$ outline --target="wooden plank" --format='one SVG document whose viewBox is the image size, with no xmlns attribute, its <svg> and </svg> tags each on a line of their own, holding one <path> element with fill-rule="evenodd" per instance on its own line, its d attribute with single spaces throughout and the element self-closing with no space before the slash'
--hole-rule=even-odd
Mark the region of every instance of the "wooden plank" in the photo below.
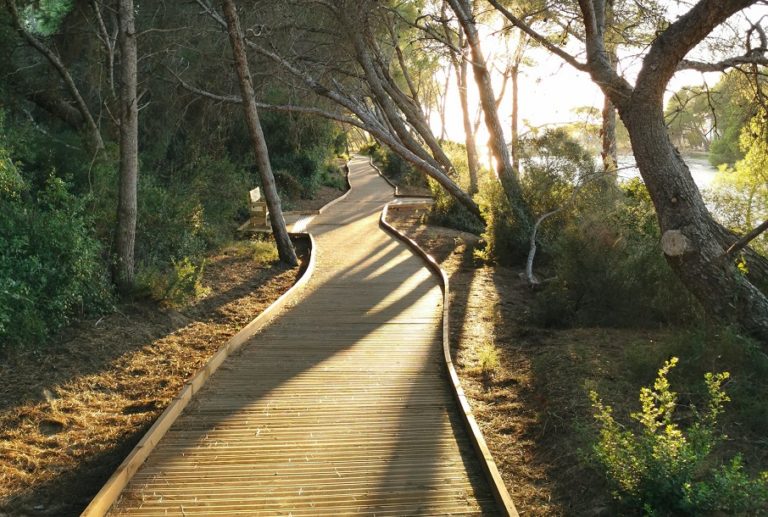
<svg viewBox="0 0 768 517">
<path fill-rule="evenodd" d="M 440 278 L 443 291 L 443 351 L 452 389 L 460 408 L 460 413 L 469 429 L 469 433 L 487 476 L 496 500 L 507 515 L 514 517 L 518 517 L 518 512 L 498 470 L 480 429 L 472 413 L 471 407 L 465 395 L 452 360 L 450 341 L 450 312 L 449 279 L 436 260 L 411 239 L 387 222 L 387 215 L 389 204 L 382 210 L 381 223 L 384 228 L 407 244 L 415 251 Z"/>
<path fill-rule="evenodd" d="M 177 415 L 141 468 L 120 478 L 122 498 L 113 506 L 113 515 L 313 515 L 500 514 L 499 506 L 485 475 L 485 462 L 475 454 L 475 441 L 466 432 L 442 353 L 444 300 L 440 280 L 408 248 L 379 229 L 380 208 L 392 197 L 374 171 L 361 159 L 354 160 L 348 176 L 352 189 L 335 205 L 315 216 L 309 227 L 316 251 L 313 275 L 292 300 L 270 316 L 269 322 L 248 334 L 248 344 L 217 362 L 200 384 L 190 383 L 184 411 Z"/>
</svg>

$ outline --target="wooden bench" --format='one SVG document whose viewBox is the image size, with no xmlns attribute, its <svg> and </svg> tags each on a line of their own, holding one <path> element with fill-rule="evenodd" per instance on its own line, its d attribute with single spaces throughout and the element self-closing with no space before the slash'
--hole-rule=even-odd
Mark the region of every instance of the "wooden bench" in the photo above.
<svg viewBox="0 0 768 517">
<path fill-rule="evenodd" d="M 257 187 L 249 191 L 249 200 L 250 226 L 254 229 L 263 229 L 267 230 L 271 229 L 271 225 L 269 217 L 269 212 L 267 206 L 266 201 L 262 199 L 260 188 Z"/>
</svg>

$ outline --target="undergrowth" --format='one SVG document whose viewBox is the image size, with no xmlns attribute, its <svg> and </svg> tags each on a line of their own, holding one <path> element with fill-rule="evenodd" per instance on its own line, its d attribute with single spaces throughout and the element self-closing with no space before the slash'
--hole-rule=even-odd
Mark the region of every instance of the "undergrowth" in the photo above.
<svg viewBox="0 0 768 517">
<path fill-rule="evenodd" d="M 768 510 L 768 472 L 763 472 L 753 479 L 745 471 L 740 454 L 721 464 L 712 459 L 713 450 L 726 438 L 719 430 L 718 421 L 730 399 L 723 387 L 730 376 L 728 372 L 705 374 L 706 397 L 703 411 L 691 406 L 692 422 L 684 426 L 675 413 L 679 406 L 677 394 L 672 391 L 668 376 L 670 372 L 679 362 L 675 356 L 664 363 L 652 387 L 643 387 L 640 392 L 641 410 L 630 414 L 635 423 L 635 430 L 622 425 L 614 418 L 612 408 L 602 402 L 595 391 L 590 394 L 600 435 L 594 447 L 595 456 L 614 488 L 614 497 L 629 509 L 641 509 L 645 515 L 700 515 L 704 513 L 726 512 L 730 514 L 755 514 Z"/>
</svg>

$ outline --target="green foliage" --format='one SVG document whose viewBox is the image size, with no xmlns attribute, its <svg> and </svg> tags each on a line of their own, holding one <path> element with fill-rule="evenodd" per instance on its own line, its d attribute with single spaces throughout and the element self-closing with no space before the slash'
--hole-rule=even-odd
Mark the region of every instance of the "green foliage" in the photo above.
<svg viewBox="0 0 768 517">
<path fill-rule="evenodd" d="M 424 175 L 415 169 L 413 166 L 398 155 L 387 148 L 384 153 L 382 173 L 398 185 L 409 186 L 426 186 Z"/>
<path fill-rule="evenodd" d="M 523 169 L 521 184 L 524 198 L 535 216 L 539 216 L 558 208 L 565 209 L 558 217 L 550 218 L 540 230 L 538 240 L 546 244 L 545 249 L 549 247 L 554 238 L 561 230 L 563 223 L 571 213 L 571 199 L 576 184 L 588 181 L 596 173 L 592 156 L 563 129 L 546 130 L 539 136 L 522 141 L 521 154 Z M 521 260 L 527 255 L 530 235 L 521 232 L 521 226 L 516 219 L 501 185 L 495 179 L 481 183 L 477 200 L 486 223 L 486 228 L 483 237 L 487 245 L 480 254 L 483 259 L 504 264 L 510 264 Z"/>
<path fill-rule="evenodd" d="M 259 264 L 266 264 L 278 261 L 279 257 L 275 243 L 272 241 L 264 241 L 256 240 L 250 242 L 249 248 L 252 259 Z"/>
<path fill-rule="evenodd" d="M 706 150 L 709 143 L 709 134 L 712 114 L 712 110 L 706 90 L 700 86 L 694 87 L 685 87 L 678 91 L 669 101 L 665 110 L 665 117 L 667 121 L 668 132 L 671 140 L 680 148 Z"/>
<path fill-rule="evenodd" d="M 518 226 L 506 195 L 501 184 L 493 178 L 481 182 L 479 192 L 475 198 L 481 211 L 485 225 L 485 229 L 482 234 L 485 245 L 483 249 L 477 252 L 478 257 L 486 261 L 509 265 L 522 259 L 527 248 L 524 242 L 518 238 L 516 230 Z"/>
<path fill-rule="evenodd" d="M 206 260 L 202 260 L 199 264 L 195 264 L 190 258 L 186 257 L 179 261 L 173 261 L 170 268 L 162 270 L 155 267 L 144 269 L 139 273 L 137 282 L 140 288 L 146 291 L 153 299 L 171 307 L 180 307 L 185 306 L 208 294 L 209 290 L 202 285 L 202 278 Z"/>
<path fill-rule="evenodd" d="M 38 35 L 47 36 L 54 34 L 59 30 L 64 18 L 73 9 L 73 0 L 37 0 L 32 4 L 28 5 L 23 11 L 22 16 L 27 28 Z"/>
<path fill-rule="evenodd" d="M 17 174 L 8 182 L 9 169 L 7 158 L 0 170 L 0 181 L 6 188 L 13 183 L 0 197 L 0 212 L 4 215 L 0 220 L 0 348 L 41 344 L 48 335 L 66 325 L 73 317 L 104 310 L 110 306 L 111 296 L 101 255 L 101 247 L 91 234 L 91 221 L 86 215 L 84 202 L 69 193 L 63 181 L 52 176 L 42 190 L 29 194 Z"/>
<path fill-rule="evenodd" d="M 480 221 L 452 196 L 447 193 L 436 181 L 429 179 L 428 183 L 430 191 L 434 199 L 434 203 L 431 208 L 429 214 L 429 222 L 434 224 L 472 233 L 478 234 L 483 230 L 482 222 Z"/>
<path fill-rule="evenodd" d="M 737 71 L 725 73 L 714 89 L 711 98 L 717 122 L 717 132 L 709 150 L 709 160 L 712 165 L 717 166 L 724 164 L 732 165 L 744 157 L 744 151 L 739 142 L 743 127 L 755 116 L 759 103 L 756 97 L 756 88 L 748 76 Z M 761 81 L 760 88 L 764 88 Z"/>
<path fill-rule="evenodd" d="M 768 390 L 768 356 L 762 351 L 761 344 L 745 337 L 732 329 L 712 329 L 698 327 L 684 330 L 679 330 L 654 341 L 641 341 L 625 348 L 623 366 L 628 379 L 634 382 L 645 382 L 655 372 L 657 365 L 670 356 L 681 357 L 681 368 L 674 372 L 676 382 L 687 387 L 688 396 L 705 397 L 697 382 L 714 364 L 730 371 L 736 371 L 740 374 L 729 381 L 729 393 L 732 399 L 729 414 L 724 416 L 724 423 L 739 430 L 739 436 L 754 441 L 761 441 L 768 424 L 768 402 L 763 394 Z"/>
<path fill-rule="evenodd" d="M 447 193 L 436 181 L 428 179 L 427 184 L 434 200 L 428 216 L 430 223 L 473 233 L 480 234 L 483 230 L 483 223 L 452 196 Z M 468 190 L 470 182 L 465 145 L 452 142 L 443 142 L 442 147 L 455 167 L 452 179 L 463 189 Z M 423 176 L 418 180 L 423 182 Z M 419 184 L 415 182 L 411 184 Z"/>
<path fill-rule="evenodd" d="M 558 128 L 545 131 L 539 136 L 522 141 L 521 154 L 523 169 L 521 180 L 524 196 L 534 214 L 540 215 L 557 208 L 566 206 L 576 185 L 593 180 L 595 175 L 595 165 L 591 154 L 575 140 L 563 129 Z"/>
<path fill-rule="evenodd" d="M 641 410 L 630 415 L 637 424 L 637 431 L 624 427 L 615 420 L 612 408 L 603 404 L 595 391 L 590 393 L 600 434 L 594 448 L 596 458 L 615 488 L 615 497 L 630 508 L 642 508 L 646 515 L 699 515 L 706 512 L 753 513 L 766 510 L 768 503 L 768 471 L 754 479 L 745 474 L 741 459 L 738 455 L 725 465 L 712 465 L 711 454 L 724 437 L 717 430 L 718 420 L 730 399 L 723 389 L 723 384 L 729 379 L 729 373 L 705 374 L 706 400 L 703 412 L 693 408 L 693 423 L 684 428 L 674 416 L 678 407 L 677 394 L 671 390 L 668 376 L 679 360 L 673 356 L 659 371 L 653 387 L 643 387 L 640 392 Z"/>
<path fill-rule="evenodd" d="M 377 141 L 373 140 L 368 143 L 362 146 L 359 151 L 360 153 L 371 157 L 373 161 L 379 163 L 383 163 L 385 159 L 385 152 L 383 148 Z"/>
<path fill-rule="evenodd" d="M 268 112 L 264 112 L 261 118 L 262 126 L 266 138 L 273 170 L 282 171 L 276 178 L 279 187 L 292 197 L 312 198 L 322 181 L 323 173 L 332 162 L 333 158 L 346 149 L 346 135 L 333 123 L 324 119 L 302 115 Z M 285 101 L 284 96 L 275 90 L 267 94 L 271 102 L 278 104 Z"/>
<path fill-rule="evenodd" d="M 716 211 L 730 229 L 740 234 L 746 233 L 768 217 L 768 114 L 761 110 L 742 128 L 739 144 L 745 158 L 737 161 L 733 167 L 721 166 L 710 197 Z M 764 233 L 749 244 L 761 254 L 768 255 L 768 235 Z"/>
<path fill-rule="evenodd" d="M 478 366 L 482 374 L 488 376 L 494 373 L 500 364 L 499 352 L 493 343 L 488 342 L 479 347 L 477 352 L 478 358 Z"/>
<path fill-rule="evenodd" d="M 689 321 L 697 316 L 698 305 L 682 286 L 665 261 L 659 246 L 659 232 L 654 209 L 645 186 L 638 180 L 632 180 L 619 188 L 599 188 L 585 189 L 568 218 L 551 243 L 551 265 L 555 278 L 537 298 L 532 314 L 535 320 L 546 326 L 587 325 L 630 326 Z"/>
</svg>

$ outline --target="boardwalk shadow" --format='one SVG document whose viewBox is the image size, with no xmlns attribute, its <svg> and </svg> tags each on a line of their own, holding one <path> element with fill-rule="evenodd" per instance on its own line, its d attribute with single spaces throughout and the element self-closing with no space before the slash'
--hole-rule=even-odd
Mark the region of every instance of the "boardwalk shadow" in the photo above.
<svg viewBox="0 0 768 517">
<path fill-rule="evenodd" d="M 367 205 L 358 213 L 340 211 L 340 217 L 319 217 L 313 226 L 323 261 L 298 304 L 278 317 L 237 354 L 226 361 L 176 423 L 134 481 L 123 502 L 126 507 L 181 514 L 195 507 L 213 511 L 258 511 L 269 513 L 284 511 L 314 514 L 337 504 L 410 515 L 436 508 L 467 507 L 467 499 L 486 494 L 466 438 L 455 438 L 464 432 L 460 421 L 445 408 L 453 406 L 444 373 L 439 338 L 438 285 L 422 263 L 400 244 L 382 234 L 371 249 L 339 249 L 337 222 L 345 222 L 347 243 L 367 239 L 375 228 L 377 210 L 369 210 Z M 198 490 L 214 490 L 211 500 L 198 503 Z M 449 495 L 437 494 L 436 489 L 454 484 Z M 416 344 L 428 330 L 426 346 Z M 341 271 L 333 265 L 346 263 Z"/>
</svg>

